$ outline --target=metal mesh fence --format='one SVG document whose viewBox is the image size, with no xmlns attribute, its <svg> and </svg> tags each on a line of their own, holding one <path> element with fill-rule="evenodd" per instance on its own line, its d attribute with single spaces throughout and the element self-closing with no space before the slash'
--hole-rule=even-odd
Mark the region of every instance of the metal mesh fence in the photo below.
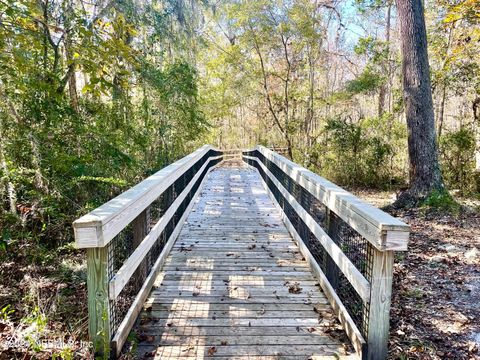
<svg viewBox="0 0 480 360">
<path fill-rule="evenodd" d="M 124 229 L 108 243 L 108 280 L 110 281 L 139 244 L 161 218 L 210 157 L 222 155 L 220 151 L 209 150 L 206 154 L 187 170 L 156 199 L 148 206 L 144 213 L 140 214 L 138 218 Z M 206 175 L 209 169 L 221 161 L 221 158 L 209 162 L 195 182 L 145 257 L 119 295 L 115 300 L 110 300 L 110 333 L 113 337 L 154 265 L 171 235 Z M 145 232 L 140 239 L 135 239 L 133 224 L 137 221 L 144 221 Z"/>
<path fill-rule="evenodd" d="M 371 281 L 372 261 L 372 255 L 373 249 L 371 243 L 357 232 L 307 190 L 287 174 L 277 165 L 268 159 L 258 150 L 243 152 L 244 156 L 254 157 L 261 161 L 265 166 L 281 184 L 312 217 L 324 230 L 365 277 L 369 281 Z M 245 162 L 257 169 L 284 212 L 322 270 L 363 336 L 368 338 L 368 327 L 369 303 L 364 303 L 362 299 L 316 237 L 285 198 L 274 183 L 260 165 L 255 160 L 244 158 Z"/>
</svg>

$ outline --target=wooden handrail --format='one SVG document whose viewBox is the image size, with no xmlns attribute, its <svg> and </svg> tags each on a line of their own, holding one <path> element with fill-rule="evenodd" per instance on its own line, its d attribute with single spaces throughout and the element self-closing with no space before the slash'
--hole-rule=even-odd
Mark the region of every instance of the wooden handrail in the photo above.
<svg viewBox="0 0 480 360">
<path fill-rule="evenodd" d="M 205 163 L 197 172 L 186 187 L 155 225 L 136 249 L 124 263 L 117 273 L 109 282 L 109 296 L 112 300 L 118 297 L 123 288 L 132 276 L 154 244 L 156 239 L 173 216 L 180 204 L 191 190 L 194 184 L 198 179 L 200 175 L 212 160 L 216 160 L 222 156 L 210 157 Z M 170 236 L 145 281 L 129 310 L 112 339 L 112 345 L 117 356 L 118 356 L 139 313 L 152 287 L 156 277 L 171 250 L 184 222 L 189 214 L 195 199 L 202 189 L 201 185 L 197 190 L 184 213 L 178 221 L 178 225 Z"/>
<path fill-rule="evenodd" d="M 73 223 L 76 245 L 79 248 L 93 248 L 106 246 L 110 240 L 114 238 L 117 234 L 129 224 L 143 211 L 167 188 L 191 166 L 210 150 L 217 150 L 209 145 L 204 145 L 201 148 L 159 171 L 123 193 L 80 218 Z"/>
<path fill-rule="evenodd" d="M 221 149 L 220 151 L 225 154 L 226 153 L 231 153 L 231 152 L 235 153 L 239 152 L 240 153 L 244 151 L 246 151 L 246 149 L 239 148 L 236 148 L 232 149 Z"/>
<path fill-rule="evenodd" d="M 268 159 L 277 165 L 287 174 L 307 190 L 331 210 L 334 212 L 374 245 L 378 250 L 389 250 L 406 251 L 409 237 L 410 227 L 406 224 L 377 208 L 369 204 L 333 183 L 274 152 L 260 145 L 255 148 Z"/>
<path fill-rule="evenodd" d="M 77 248 L 87 248 L 87 277 L 89 320 L 89 333 L 96 353 L 108 357 L 112 352 L 118 356 L 132 326 L 153 284 L 155 278 L 170 251 L 191 208 L 195 199 L 200 193 L 205 176 L 222 157 L 214 147 L 206 145 L 152 175 L 135 186 L 86 215 L 77 220 L 73 224 Z M 137 277 L 133 278 L 137 270 L 148 271 L 132 301 L 124 318 L 114 320 L 119 326 L 112 330 L 112 306 L 131 279 L 136 281 Z M 110 268 L 115 256 L 113 252 L 109 251 L 110 244 L 115 237 L 131 224 L 133 233 L 133 251 L 113 275 Z M 163 214 L 150 229 L 148 223 L 148 209 L 167 189 L 176 193 L 166 208 L 162 210 Z M 159 237 L 170 223 L 174 224 L 165 243 L 162 242 L 161 252 L 147 270 L 144 260 L 152 249 Z M 180 178 L 179 189 L 176 182 Z"/>
<path fill-rule="evenodd" d="M 176 210 L 188 194 L 196 181 L 205 168 L 209 165 L 210 160 L 207 160 L 190 181 L 186 188 L 178 196 L 165 213 L 158 221 L 139 245 L 121 267 L 110 281 L 109 284 L 109 296 L 111 300 L 116 299 L 128 281 L 131 277 L 155 242 L 158 237 L 165 228 L 167 224 L 174 215 Z"/>
<path fill-rule="evenodd" d="M 386 359 L 388 347 L 389 317 L 392 283 L 394 251 L 406 251 L 408 243 L 410 228 L 407 224 L 368 204 L 345 190 L 269 149 L 257 145 L 253 150 L 248 151 L 243 157 L 246 162 L 255 167 L 265 176 L 264 185 L 273 200 L 282 212 L 282 218 L 318 280 L 358 354 L 364 359 Z M 284 186 L 278 177 L 284 175 L 325 206 L 327 218 L 337 216 L 352 229 L 364 238 L 371 248 L 364 256 L 368 259 L 369 273 L 368 279 L 360 272 L 332 238 L 337 230 L 331 226 L 331 220 L 325 223 L 328 228 L 324 230 L 310 214 L 310 206 L 307 201 L 306 208 Z M 313 234 L 334 264 L 326 269 L 333 273 L 326 275 L 304 241 L 297 228 L 299 225 L 294 226 L 288 214 L 283 211 L 283 207 L 277 200 L 277 196 L 281 196 L 281 200 L 287 203 L 300 219 L 306 228 Z M 366 323 L 366 329 L 359 329 L 348 310 L 348 304 L 344 304 L 336 291 L 339 276 L 334 271 L 341 271 L 363 303 L 363 319 Z M 280 169 L 283 174 L 277 175 L 270 171 L 270 167 L 276 171 Z"/>
<path fill-rule="evenodd" d="M 368 281 L 342 251 L 340 248 L 328 235 L 312 217 L 295 199 L 281 184 L 269 170 L 265 166 L 262 162 L 258 162 L 263 169 L 275 185 L 306 224 L 322 245 L 326 251 L 334 260 L 358 293 L 365 302 L 370 302 L 370 285 Z M 246 158 L 254 159 L 255 158 L 246 156 Z"/>
</svg>

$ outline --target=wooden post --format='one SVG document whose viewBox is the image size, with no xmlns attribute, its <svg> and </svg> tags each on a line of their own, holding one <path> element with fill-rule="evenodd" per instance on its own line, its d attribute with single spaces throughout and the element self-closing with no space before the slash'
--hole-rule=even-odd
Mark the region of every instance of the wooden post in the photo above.
<svg viewBox="0 0 480 360">
<path fill-rule="evenodd" d="M 93 343 L 95 354 L 99 355 L 104 358 L 108 358 L 110 353 L 110 342 L 111 338 L 110 321 L 110 308 L 108 292 L 108 247 L 102 247 L 98 248 L 87 248 L 87 269 L 88 273 L 87 277 L 88 297 L 89 327 L 89 331 L 90 339 Z"/>
<path fill-rule="evenodd" d="M 132 223 L 133 229 L 133 249 L 136 249 L 143 240 L 149 231 L 148 226 L 149 214 L 149 210 L 148 208 L 143 211 L 136 217 Z M 135 280 L 138 287 L 141 287 L 145 279 L 147 274 L 147 270 L 145 260 L 139 266 L 137 272 L 137 277 Z"/>
<path fill-rule="evenodd" d="M 392 289 L 392 282 L 394 255 L 394 251 L 383 251 L 373 248 L 372 253 L 373 259 L 371 286 L 371 294 L 368 321 L 368 352 L 367 359 L 371 360 L 376 359 L 386 359 L 388 351 L 389 319 Z"/>
<path fill-rule="evenodd" d="M 132 223 L 133 229 L 133 245 L 135 249 L 143 240 L 147 234 L 148 232 L 148 214 L 149 210 L 148 208 L 143 211 L 134 219 Z"/>
<path fill-rule="evenodd" d="M 339 268 L 334 261 L 327 253 L 325 261 L 326 261 L 325 274 L 332 287 L 335 291 L 338 289 L 339 281 Z M 338 221 L 336 214 L 331 211 L 330 209 L 326 208 L 326 212 L 325 225 L 327 233 L 334 242 L 338 244 L 338 225 L 337 227 Z"/>
</svg>

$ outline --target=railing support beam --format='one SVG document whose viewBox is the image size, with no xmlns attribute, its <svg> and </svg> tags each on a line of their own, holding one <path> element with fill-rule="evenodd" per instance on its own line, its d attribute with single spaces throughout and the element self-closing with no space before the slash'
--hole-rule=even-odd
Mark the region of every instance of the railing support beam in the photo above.
<svg viewBox="0 0 480 360">
<path fill-rule="evenodd" d="M 89 327 L 89 332 L 90 338 L 93 343 L 95 354 L 108 359 L 110 351 L 110 341 L 111 337 L 110 320 L 110 306 L 108 292 L 108 247 L 100 247 L 98 248 L 87 248 L 87 277 L 88 299 Z"/>
<path fill-rule="evenodd" d="M 325 260 L 326 262 L 325 266 L 326 272 L 325 274 L 332 287 L 335 291 L 339 288 L 338 287 L 340 273 L 339 268 L 331 257 L 327 255 Z M 326 211 L 325 227 L 327 230 L 327 234 L 331 237 L 334 242 L 338 244 L 337 238 L 338 234 L 336 220 L 336 216 L 331 210 L 327 208 Z"/>
<path fill-rule="evenodd" d="M 148 227 L 149 209 L 147 208 L 138 215 L 132 223 L 133 229 L 133 248 L 136 249 L 142 242 L 149 231 Z M 135 280 L 138 287 L 141 287 L 147 275 L 147 270 L 146 266 L 145 261 L 137 268 L 137 277 Z"/>
<path fill-rule="evenodd" d="M 373 260 L 371 287 L 371 296 L 369 309 L 368 338 L 368 354 L 367 359 L 371 360 L 378 359 L 386 359 L 388 350 L 389 322 L 389 318 L 391 301 L 392 287 L 392 282 L 394 255 L 394 251 L 383 251 L 373 248 L 372 256 Z"/>
</svg>

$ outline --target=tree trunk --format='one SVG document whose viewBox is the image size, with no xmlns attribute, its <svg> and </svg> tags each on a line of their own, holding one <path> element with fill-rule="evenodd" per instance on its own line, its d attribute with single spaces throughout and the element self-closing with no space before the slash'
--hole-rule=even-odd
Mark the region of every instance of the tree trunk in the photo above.
<svg viewBox="0 0 480 360">
<path fill-rule="evenodd" d="M 65 57 L 68 64 L 72 64 L 73 68 L 73 71 L 69 72 L 68 83 L 68 87 L 71 107 L 77 112 L 79 111 L 78 97 L 77 90 L 74 57 L 72 50 L 71 26 L 73 15 L 74 17 L 74 12 L 71 0 L 66 1 L 64 6 L 65 20 L 65 34 L 64 45 Z"/>
<path fill-rule="evenodd" d="M 480 97 L 477 97 L 473 102 L 473 106 L 472 106 L 474 118 L 474 124 L 476 144 L 475 149 L 475 169 L 476 191 L 480 193 Z"/>
<path fill-rule="evenodd" d="M 422 4 L 422 0 L 397 0 L 398 16 L 400 21 L 401 33 L 402 62 L 404 97 L 408 134 L 409 167 L 410 181 L 408 190 L 401 194 L 397 202 L 398 206 L 408 202 L 421 200 L 426 197 L 434 190 L 443 190 L 444 188 L 438 160 L 438 156 L 435 133 L 435 125 L 428 59 L 426 29 Z"/>
<path fill-rule="evenodd" d="M 4 138 L 3 127 L 3 123 L 0 117 L 0 167 L 4 174 L 6 180 L 6 184 L 9 202 L 10 211 L 13 215 L 17 213 L 16 206 L 16 201 L 17 197 L 15 188 L 11 180 L 10 170 L 7 163 L 6 159 L 5 150 L 3 144 Z"/>
<path fill-rule="evenodd" d="M 437 143 L 440 143 L 440 140 L 442 133 L 444 121 L 445 105 L 446 101 L 447 87 L 447 81 L 445 77 L 442 82 L 442 95 L 438 113 L 437 121 L 438 125 Z M 442 67 L 442 73 L 445 73 L 445 70 L 450 53 L 450 49 L 452 41 L 454 28 L 454 22 L 450 25 L 449 31 L 447 45 L 446 53 L 444 59 Z"/>
<path fill-rule="evenodd" d="M 307 113 L 305 119 L 305 127 L 306 145 L 306 149 L 309 149 L 312 145 L 312 134 L 316 129 L 314 123 L 314 107 L 315 85 L 315 72 L 313 54 L 312 55 L 313 50 L 309 47 L 308 56 L 308 67 L 309 71 L 308 76 L 308 92 L 309 90 L 308 98 Z"/>
<path fill-rule="evenodd" d="M 254 47 L 259 58 L 260 68 L 262 75 L 264 95 L 268 106 L 268 109 L 272 116 L 275 124 L 287 143 L 288 155 L 292 161 L 293 159 L 292 142 L 288 132 L 288 119 L 285 120 L 285 126 L 282 125 L 278 116 L 274 108 L 272 100 L 270 96 L 268 82 L 267 72 L 262 54 L 258 43 L 256 38 L 254 36 Z M 288 88 L 285 92 L 288 93 Z M 288 115 L 288 109 L 286 113 Z M 251 28 L 252 32 L 254 30 Z"/>
<path fill-rule="evenodd" d="M 44 181 L 43 182 L 43 177 L 41 169 L 41 156 L 40 151 L 37 140 L 31 131 L 28 136 L 30 142 L 32 153 L 32 163 L 35 173 L 34 180 L 34 184 L 37 189 L 48 193 L 48 189 Z"/>
<path fill-rule="evenodd" d="M 49 34 L 48 27 L 44 25 L 43 30 L 43 68 L 44 74 L 47 74 L 48 64 L 48 40 Z M 48 7 L 49 5 L 48 0 L 44 2 L 46 3 L 40 2 L 38 3 L 42 6 L 43 14 L 43 20 L 44 24 L 48 24 L 49 20 L 48 15 L 49 15 L 48 11 Z"/>
<path fill-rule="evenodd" d="M 381 117 L 383 114 L 385 110 L 385 105 L 386 89 L 386 85 L 384 84 L 382 84 L 379 89 L 378 109 L 378 117 Z"/>
<path fill-rule="evenodd" d="M 69 73 L 68 82 L 68 86 L 70 101 L 70 103 L 74 111 L 78 113 L 79 109 L 77 87 L 75 69 Z M 67 62 L 73 64 L 75 67 L 72 51 L 72 44 L 69 31 L 66 32 L 65 39 L 65 55 Z"/>
<path fill-rule="evenodd" d="M 442 90 L 442 96 L 439 108 L 438 117 L 438 134 L 437 136 L 438 142 L 439 144 L 440 140 L 442 133 L 443 128 L 444 116 L 446 97 L 446 86 L 444 83 Z"/>
<path fill-rule="evenodd" d="M 70 101 L 72 107 L 77 113 L 79 110 L 78 96 L 77 92 L 76 77 L 75 72 L 73 72 L 70 77 L 68 83 L 69 87 L 69 91 Z"/>
<path fill-rule="evenodd" d="M 391 19 L 391 3 L 387 7 L 386 18 L 385 41 L 387 45 L 388 49 L 387 54 L 387 58 L 382 66 L 382 67 L 386 74 L 388 80 L 390 77 L 390 73 L 389 50 Z M 378 113 L 378 117 L 381 117 L 385 111 L 385 101 L 387 90 L 387 83 L 385 83 L 380 86 L 379 92 Z"/>
</svg>

